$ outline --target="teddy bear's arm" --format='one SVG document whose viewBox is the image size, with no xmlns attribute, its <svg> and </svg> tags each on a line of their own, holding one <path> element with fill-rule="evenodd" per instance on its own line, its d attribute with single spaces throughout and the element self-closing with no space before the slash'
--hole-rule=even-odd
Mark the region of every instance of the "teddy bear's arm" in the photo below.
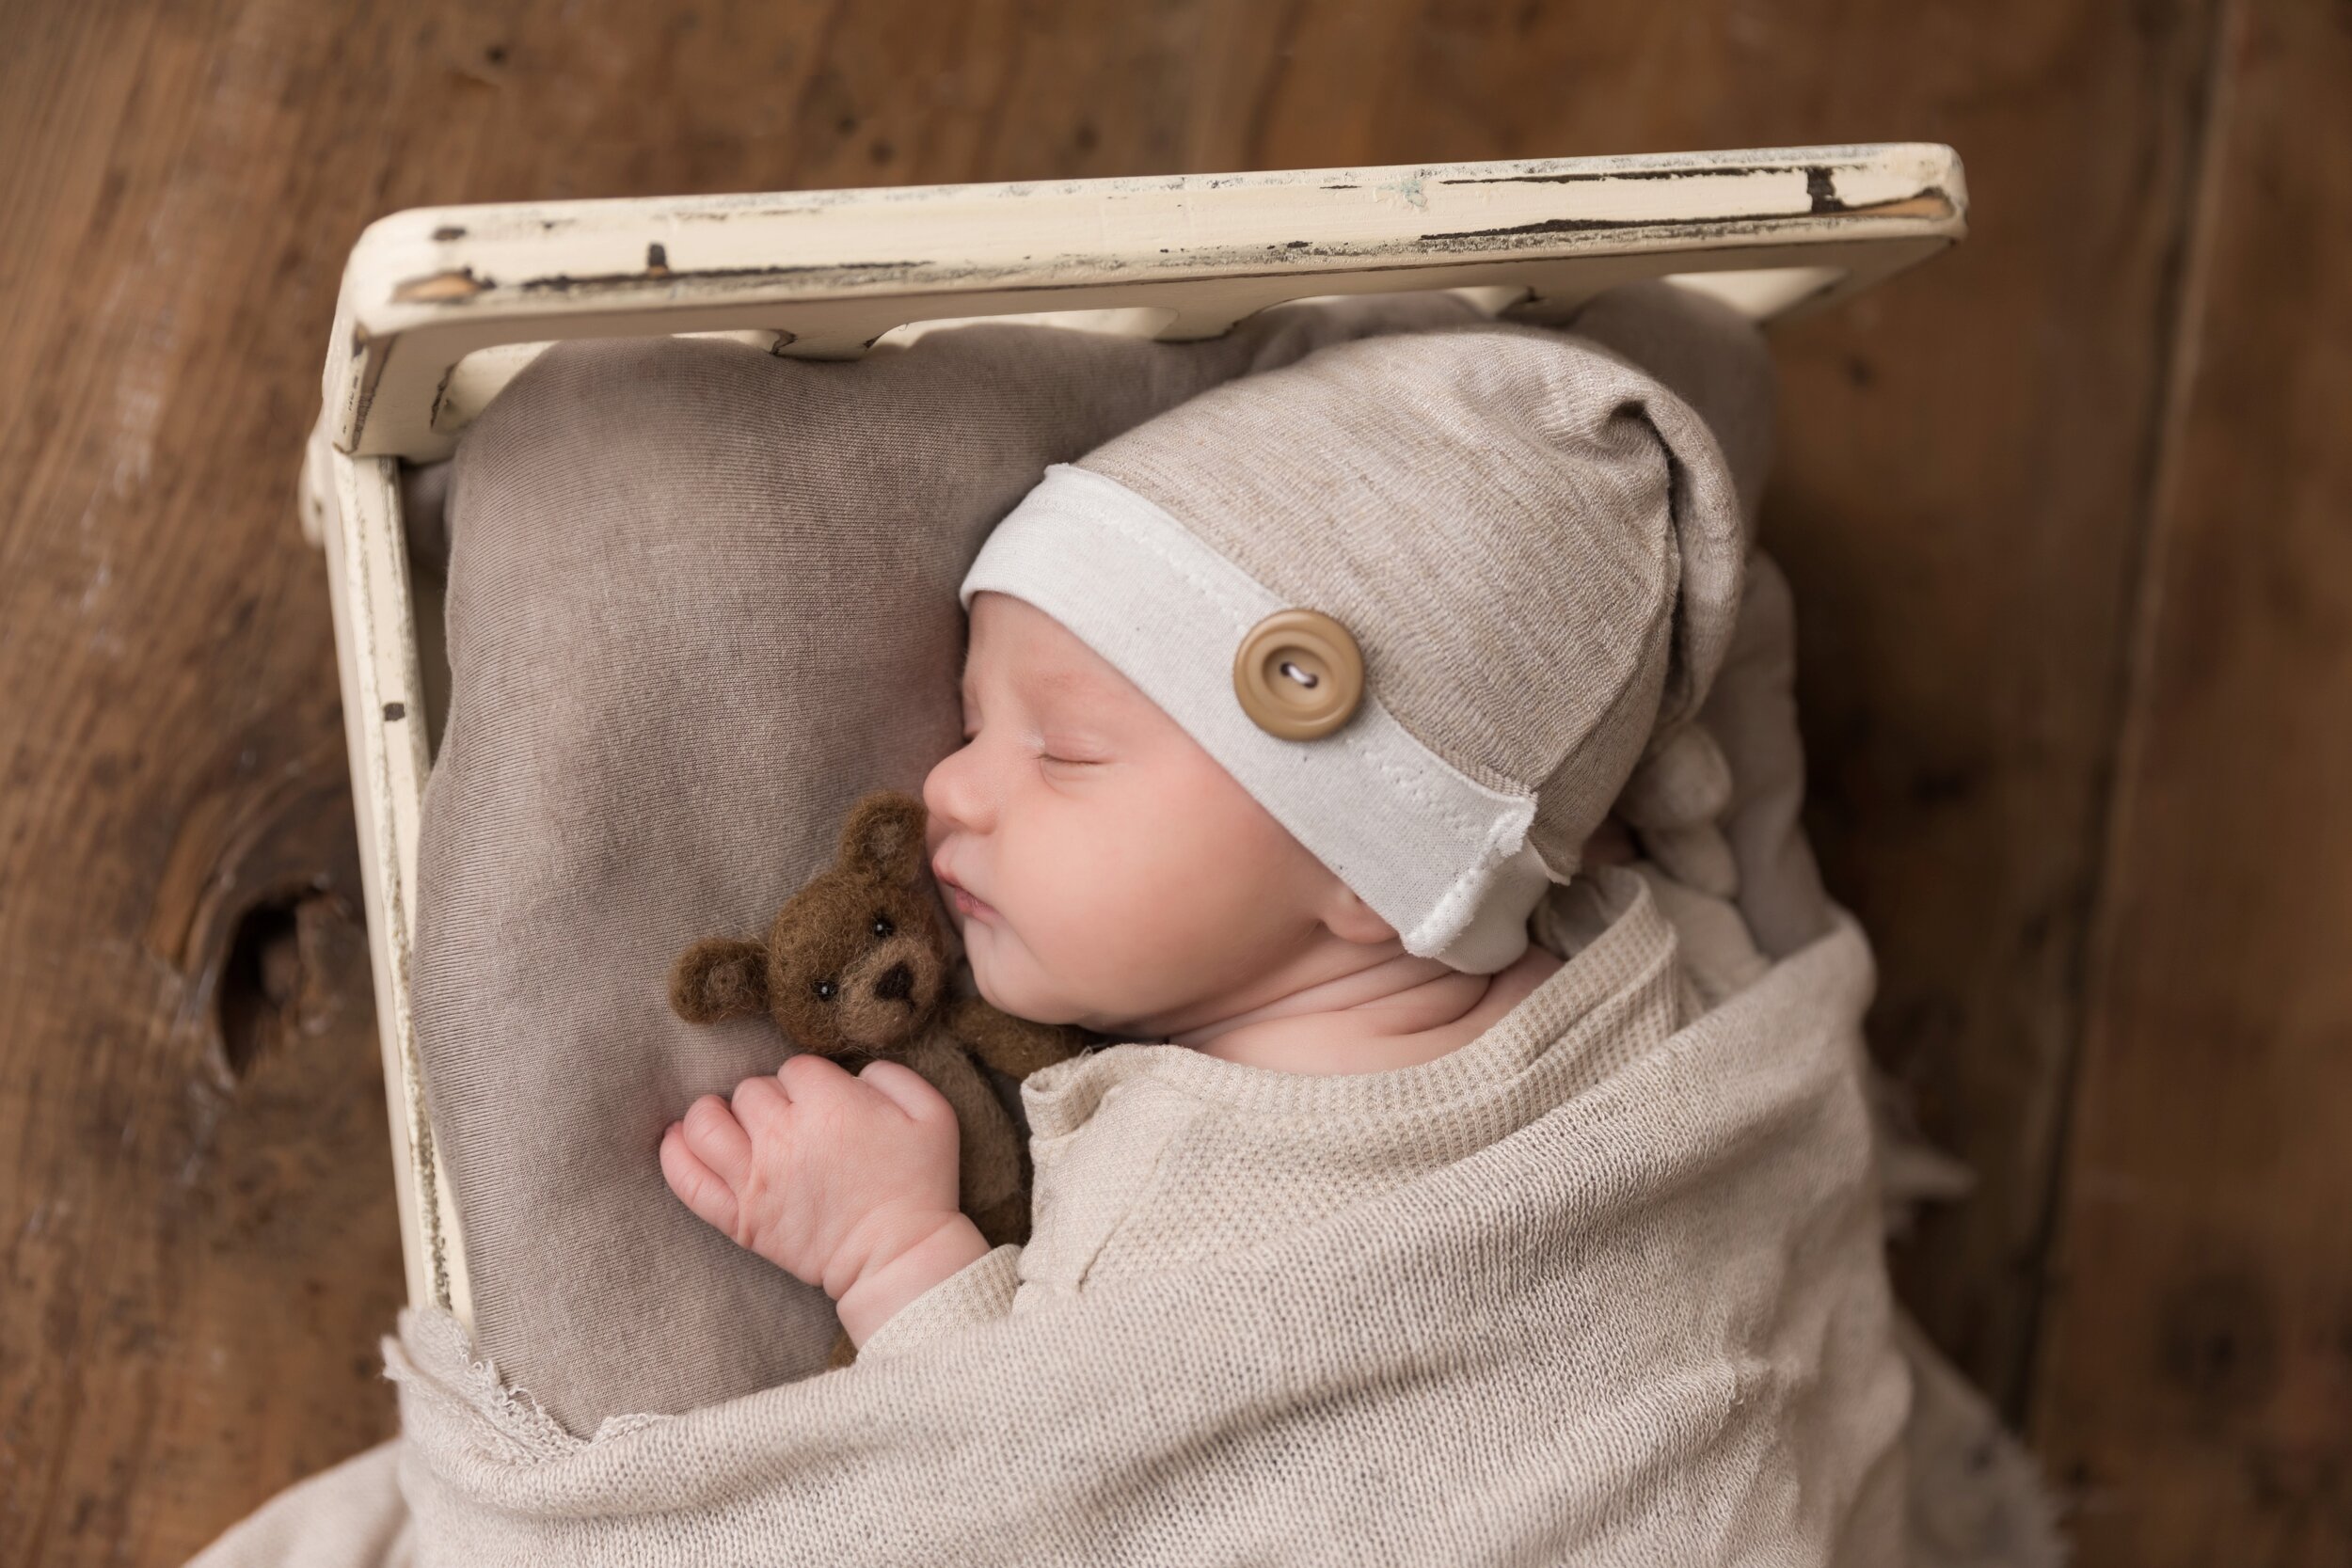
<svg viewBox="0 0 2352 1568">
<path fill-rule="evenodd" d="M 977 997 L 958 999 L 948 1016 L 950 1029 L 969 1051 L 988 1066 L 1017 1078 L 1076 1054 L 1086 1042 L 1082 1032 L 1073 1028 L 1033 1022 L 1001 1012 Z"/>
</svg>

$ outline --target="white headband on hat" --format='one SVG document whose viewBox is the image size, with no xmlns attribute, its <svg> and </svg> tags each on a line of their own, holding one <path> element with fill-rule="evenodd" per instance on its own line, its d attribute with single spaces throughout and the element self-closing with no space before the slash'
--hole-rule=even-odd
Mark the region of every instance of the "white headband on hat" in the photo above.
<svg viewBox="0 0 2352 1568">
<path fill-rule="evenodd" d="M 1230 657 L 1258 623 L 1289 606 L 1248 573 L 1204 544 L 1158 505 L 1101 473 L 1057 464 L 993 532 L 960 587 L 963 605 L 982 591 L 1021 598 L 1059 622 L 1154 701 L 1287 830 L 1398 932 L 1406 950 L 1469 973 L 1491 973 L 1511 963 L 1526 948 L 1525 922 L 1551 879 L 1526 837 L 1535 806 L 1533 793 L 1497 791 L 1467 776 L 1407 732 L 1367 687 L 1352 718 L 1334 733 L 1314 740 L 1282 740 L 1252 721 L 1236 696 Z"/>
</svg>

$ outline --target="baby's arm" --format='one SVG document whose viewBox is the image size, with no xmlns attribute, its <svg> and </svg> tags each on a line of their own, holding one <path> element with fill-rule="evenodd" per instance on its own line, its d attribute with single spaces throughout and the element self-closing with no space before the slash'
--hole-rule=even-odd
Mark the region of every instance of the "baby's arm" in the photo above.
<svg viewBox="0 0 2352 1568">
<path fill-rule="evenodd" d="M 859 1346 L 899 1308 L 990 1251 L 976 1227 L 958 1209 L 958 1126 L 949 1102 L 917 1074 L 896 1062 L 871 1063 L 855 1078 L 824 1057 L 802 1053 L 787 1060 L 776 1075 L 745 1080 L 728 1101 L 706 1095 L 664 1132 L 661 1165 L 671 1188 L 695 1213 L 738 1242 L 833 1297 L 845 1330 Z"/>
</svg>

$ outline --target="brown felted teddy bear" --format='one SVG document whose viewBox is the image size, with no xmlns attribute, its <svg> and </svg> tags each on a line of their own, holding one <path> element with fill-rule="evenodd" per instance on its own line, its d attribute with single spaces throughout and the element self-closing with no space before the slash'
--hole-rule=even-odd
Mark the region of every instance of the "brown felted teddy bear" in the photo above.
<svg viewBox="0 0 2352 1568">
<path fill-rule="evenodd" d="M 679 1016 L 696 1024 L 764 1013 L 800 1048 L 832 1057 L 884 1058 L 903 1063 L 930 1082 L 952 1105 L 960 1129 L 960 1205 L 992 1245 L 1026 1240 L 1030 1220 L 1026 1156 L 1012 1119 L 974 1059 L 1017 1079 L 1075 1053 L 1086 1041 L 1079 1031 L 1016 1020 L 977 998 L 952 998 L 950 945 L 927 873 L 924 805 L 905 793 L 879 792 L 861 799 L 847 817 L 836 860 L 782 906 L 763 942 L 712 938 L 696 942 L 676 960 L 670 979 L 670 1004 Z"/>
</svg>

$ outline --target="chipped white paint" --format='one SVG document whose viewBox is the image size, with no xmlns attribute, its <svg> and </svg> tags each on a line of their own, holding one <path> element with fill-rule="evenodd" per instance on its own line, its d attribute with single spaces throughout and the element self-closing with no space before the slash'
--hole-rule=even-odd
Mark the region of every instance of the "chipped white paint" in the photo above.
<svg viewBox="0 0 2352 1568">
<path fill-rule="evenodd" d="M 326 549 L 358 833 L 409 1300 L 447 1307 L 470 1323 L 470 1298 L 456 1218 L 438 1174 L 416 1045 L 409 983 L 420 806 L 426 768 L 425 720 L 411 580 L 400 516 L 396 460 L 351 457 L 334 449 L 315 433 L 307 451 L 302 489 L 305 528 Z"/>
<path fill-rule="evenodd" d="M 850 357 L 960 318 L 1028 318 L 1173 339 L 1214 336 L 1257 309 L 1301 297 L 1416 289 L 1462 289 L 1488 310 L 1531 320 L 1559 319 L 1614 284 L 1667 275 L 1763 319 L 1820 308 L 1933 254 L 1964 234 L 1966 194 L 1958 156 L 1940 145 L 1901 144 L 1597 159 L 449 208 L 400 213 L 369 228 L 347 262 L 301 495 L 303 529 L 328 559 L 410 1297 L 470 1314 L 459 1223 L 436 1164 L 408 994 L 419 809 L 428 761 L 421 646 L 400 514 L 396 462 L 447 456 L 464 424 L 548 342 L 572 338 L 721 332 L 793 356 Z"/>
<path fill-rule="evenodd" d="M 1964 231 L 1965 191 L 1957 156 L 1940 145 L 1902 144 L 1642 157 L 427 209 L 389 216 L 363 233 L 345 272 L 324 390 L 332 438 L 346 452 L 421 459 L 446 454 L 464 420 L 528 356 L 469 356 L 565 338 L 734 330 L 771 333 L 791 356 L 847 358 L 910 321 L 1069 309 L 1158 309 L 1163 337 L 1212 337 L 1253 311 L 1297 296 L 1470 285 L 1516 290 L 1530 319 L 1562 316 L 1606 286 L 1666 272 L 1822 267 L 1836 274 L 1831 288 L 1795 302 L 1812 308 L 1934 253 Z"/>
</svg>

